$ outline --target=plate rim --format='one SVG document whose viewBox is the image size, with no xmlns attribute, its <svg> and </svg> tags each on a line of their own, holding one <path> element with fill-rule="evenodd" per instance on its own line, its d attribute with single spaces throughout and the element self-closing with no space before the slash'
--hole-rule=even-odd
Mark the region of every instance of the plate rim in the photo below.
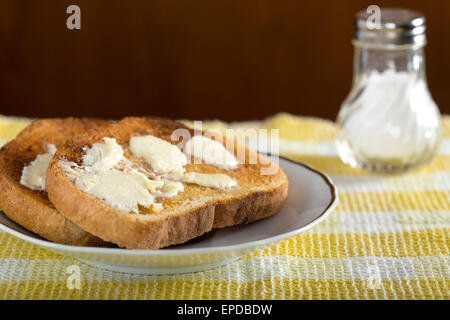
<svg viewBox="0 0 450 320">
<path fill-rule="evenodd" d="M 178 255 L 196 253 L 210 253 L 236 250 L 263 245 L 283 240 L 301 233 L 311 228 L 326 218 L 336 208 L 338 201 L 338 191 L 337 187 L 328 175 L 302 162 L 282 156 L 278 156 L 278 158 L 302 167 L 314 173 L 323 179 L 330 189 L 331 198 L 325 209 L 312 221 L 306 225 L 300 228 L 274 236 L 268 238 L 230 245 L 214 247 L 200 248 L 170 249 L 166 248 L 158 249 L 132 249 L 118 248 L 96 247 L 86 247 L 55 243 L 44 239 L 37 239 L 18 231 L 14 230 L 0 222 L 0 229 L 22 240 L 47 248 L 55 250 L 82 253 L 123 254 L 131 256 L 164 255 Z"/>
</svg>

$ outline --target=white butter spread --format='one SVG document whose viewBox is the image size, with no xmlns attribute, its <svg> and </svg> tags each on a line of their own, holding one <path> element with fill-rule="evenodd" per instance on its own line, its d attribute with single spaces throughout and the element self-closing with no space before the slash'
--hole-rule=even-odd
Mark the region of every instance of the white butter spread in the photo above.
<svg viewBox="0 0 450 320">
<path fill-rule="evenodd" d="M 130 162 L 124 156 L 122 147 L 112 138 L 104 138 L 104 143 L 94 143 L 91 148 L 84 150 L 85 152 L 82 158 L 82 165 L 80 166 L 75 163 L 62 160 L 59 161 L 59 166 L 73 179 L 76 186 L 81 190 L 103 201 L 112 207 L 127 213 L 132 212 L 139 213 L 139 206 L 148 207 L 152 206 L 153 211 L 159 212 L 163 209 L 162 205 L 154 202 L 155 198 L 175 196 L 181 188 L 174 188 L 173 182 L 161 180 L 151 180 L 142 172 L 137 169 L 132 167 Z"/>
<path fill-rule="evenodd" d="M 139 210 L 139 205 L 147 207 L 153 204 L 154 198 L 147 189 L 147 180 L 140 176 L 131 174 L 113 169 L 109 170 L 103 170 L 96 172 L 86 172 L 75 177 L 75 185 L 80 189 L 98 198 L 103 200 L 108 204 L 117 209 L 126 212 L 133 212 L 137 213 Z"/>
<path fill-rule="evenodd" d="M 152 135 L 132 137 L 129 143 L 130 151 L 136 156 L 142 158 L 150 165 L 153 172 L 148 172 L 142 168 L 136 169 L 134 163 L 124 157 L 124 151 L 115 139 L 105 137 L 103 143 L 94 143 L 91 148 L 85 148 L 82 158 L 82 166 L 70 161 L 60 160 L 58 164 L 74 182 L 79 189 L 103 201 L 112 207 L 127 213 L 132 212 L 139 213 L 139 206 L 152 207 L 153 212 L 159 212 L 164 209 L 163 204 L 154 201 L 157 199 L 173 197 L 184 190 L 183 182 L 197 184 L 203 186 L 221 189 L 226 189 L 237 185 L 236 180 L 225 174 L 211 174 L 191 172 L 186 174 L 184 166 L 187 162 L 187 157 L 179 148 L 166 141 L 153 136 Z M 216 165 L 230 168 L 237 165 L 236 158 L 225 155 L 228 151 L 221 145 L 217 147 L 214 141 L 210 140 L 216 153 L 215 157 L 207 157 L 208 161 L 212 161 Z M 210 142 L 201 143 L 201 147 L 211 145 Z M 218 161 L 219 156 L 224 157 L 225 161 Z M 233 158 L 236 163 L 234 166 Z"/>
<path fill-rule="evenodd" d="M 224 174 L 189 173 L 185 174 L 183 166 L 187 163 L 187 159 L 180 149 L 166 141 L 150 135 L 144 136 L 134 137 L 130 139 L 130 149 L 135 156 L 143 158 L 155 170 L 159 173 L 172 180 L 185 182 L 213 188 L 224 189 L 232 187 L 237 184 L 236 180 Z M 196 158 L 201 157 L 206 163 L 228 169 L 237 167 L 237 160 L 231 153 L 227 151 L 223 145 L 218 142 L 202 136 L 195 136 L 186 143 L 185 151 L 192 150 L 187 152 L 189 154 L 194 154 Z"/>
<path fill-rule="evenodd" d="M 184 186 L 181 182 L 175 181 L 166 180 L 163 187 L 162 187 L 158 190 L 156 190 L 152 193 L 157 197 L 169 198 L 176 195 L 180 192 L 184 191 Z"/>
<path fill-rule="evenodd" d="M 208 174 L 202 173 L 190 172 L 182 176 L 181 179 L 184 182 L 197 184 L 203 186 L 215 188 L 220 189 L 225 189 L 233 187 L 237 184 L 236 180 L 225 174 Z"/>
<path fill-rule="evenodd" d="M 152 168 L 157 174 L 165 174 L 170 173 L 183 174 L 184 170 L 183 166 L 187 163 L 187 159 L 184 153 L 174 145 L 162 139 L 150 135 L 131 137 L 129 144 L 131 152 L 136 156 L 144 159 Z"/>
<path fill-rule="evenodd" d="M 85 149 L 85 153 L 82 159 L 84 166 L 89 167 L 93 169 L 109 169 L 117 165 L 120 161 L 124 160 L 124 155 L 122 147 L 116 143 L 116 140 L 112 138 L 104 138 L 104 143 L 97 143 L 93 144 L 91 148 Z"/>
<path fill-rule="evenodd" d="M 56 146 L 52 144 L 48 144 L 46 147 L 46 153 L 38 155 L 33 161 L 23 168 L 20 183 L 25 186 L 33 190 L 45 191 L 45 185 L 46 175 L 47 169 L 52 158 L 56 151 Z"/>
<path fill-rule="evenodd" d="M 237 160 L 232 153 L 231 153 L 220 143 L 207 137 L 200 135 L 194 135 L 186 144 L 184 148 L 185 153 L 189 156 L 193 156 L 194 158 L 199 159 L 206 163 L 226 170 L 235 169 L 238 164 Z"/>
<path fill-rule="evenodd" d="M 53 155 L 56 153 L 57 149 L 55 145 L 53 144 L 48 144 L 45 146 L 45 150 L 48 154 L 49 153 Z"/>
</svg>

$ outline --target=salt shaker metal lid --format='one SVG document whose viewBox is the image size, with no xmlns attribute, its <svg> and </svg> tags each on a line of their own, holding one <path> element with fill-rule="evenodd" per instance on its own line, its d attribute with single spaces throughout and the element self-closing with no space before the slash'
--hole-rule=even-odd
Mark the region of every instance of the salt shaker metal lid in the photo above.
<svg viewBox="0 0 450 320">
<path fill-rule="evenodd" d="M 414 10 L 397 8 L 379 8 L 375 6 L 372 12 L 366 11 L 361 11 L 356 14 L 355 19 L 355 24 L 354 45 L 367 47 L 389 49 L 400 49 L 406 47 L 410 47 L 417 48 L 426 45 L 426 20 L 423 14 Z"/>
</svg>

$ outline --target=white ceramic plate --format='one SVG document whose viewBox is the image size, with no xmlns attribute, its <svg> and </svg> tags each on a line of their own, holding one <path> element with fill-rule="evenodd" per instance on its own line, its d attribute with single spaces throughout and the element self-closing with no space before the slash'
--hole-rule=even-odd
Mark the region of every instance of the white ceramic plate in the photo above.
<svg viewBox="0 0 450 320">
<path fill-rule="evenodd" d="M 281 240 L 298 234 L 310 228 L 324 219 L 335 207 L 337 203 L 337 189 L 331 180 L 325 175 L 307 166 L 280 157 L 279 164 L 289 178 L 289 191 L 287 199 L 278 213 L 267 219 L 245 225 L 215 230 L 199 238 L 184 244 L 157 250 L 131 250 L 116 248 L 83 247 L 57 244 L 46 240 L 25 229 L 8 218 L 0 210 L 0 229 L 12 235 L 55 252 L 73 257 L 87 264 L 97 267 L 110 270 L 130 273 L 149 274 L 168 274 L 200 271 L 223 265 L 242 256 L 271 245 Z"/>
</svg>

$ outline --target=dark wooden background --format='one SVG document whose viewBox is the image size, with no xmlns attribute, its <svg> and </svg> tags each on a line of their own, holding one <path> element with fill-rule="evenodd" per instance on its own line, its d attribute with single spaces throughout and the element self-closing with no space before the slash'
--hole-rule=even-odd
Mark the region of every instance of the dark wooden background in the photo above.
<svg viewBox="0 0 450 320">
<path fill-rule="evenodd" d="M 334 119 L 342 101 L 350 89 L 353 53 L 351 43 L 354 14 L 370 5 L 407 7 L 422 11 L 428 18 L 427 74 L 432 93 L 442 112 L 450 114 L 450 0 L 337 1 L 333 0 L 194 0 L 102 0 L 0 0 L 0 113 L 36 117 L 63 116 L 91 116 L 117 118 L 127 115 L 160 115 L 175 118 L 241 120 L 262 118 L 281 111 Z M 71 4 L 80 5 L 82 14 L 82 30 L 72 32 L 66 28 L 66 7 Z"/>
</svg>

